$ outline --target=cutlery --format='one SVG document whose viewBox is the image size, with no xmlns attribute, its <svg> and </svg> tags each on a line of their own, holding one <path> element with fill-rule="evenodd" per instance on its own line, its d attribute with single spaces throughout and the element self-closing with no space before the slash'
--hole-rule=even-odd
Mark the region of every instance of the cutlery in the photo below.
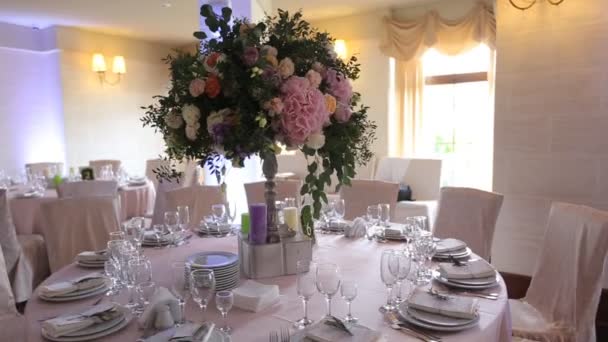
<svg viewBox="0 0 608 342">
<path fill-rule="evenodd" d="M 480 293 L 461 291 L 456 291 L 452 293 L 456 295 L 474 297 L 488 299 L 492 300 L 496 300 L 500 297 L 498 293 L 490 293 L 488 294 L 484 293 Z M 448 296 L 451 294 L 447 292 L 441 292 L 435 289 L 429 289 L 429 292 L 433 294 Z"/>
<path fill-rule="evenodd" d="M 441 342 L 441 338 L 437 336 L 424 332 L 421 331 L 402 321 L 398 318 L 394 312 L 388 312 L 385 317 L 388 319 L 391 325 L 395 325 L 403 329 L 406 329 L 411 331 L 419 335 L 423 336 L 423 337 L 428 340 Z"/>
<path fill-rule="evenodd" d="M 414 331 L 404 327 L 397 324 L 392 324 L 392 323 L 388 325 L 393 329 L 407 334 L 411 336 L 426 342 L 441 342 L 441 340 L 436 340 L 430 339 Z"/>
<path fill-rule="evenodd" d="M 278 333 L 275 331 L 273 331 L 269 333 L 269 342 L 279 342 Z"/>
<path fill-rule="evenodd" d="M 281 342 L 290 342 L 290 338 L 289 331 L 290 330 L 281 328 L 280 332 Z"/>
</svg>

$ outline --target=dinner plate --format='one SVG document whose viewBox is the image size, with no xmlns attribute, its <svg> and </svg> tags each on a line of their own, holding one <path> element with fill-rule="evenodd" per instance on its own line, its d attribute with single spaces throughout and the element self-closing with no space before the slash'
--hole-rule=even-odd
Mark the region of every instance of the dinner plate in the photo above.
<svg viewBox="0 0 608 342">
<path fill-rule="evenodd" d="M 479 314 L 472 320 L 468 323 L 463 325 L 455 326 L 444 326 L 425 322 L 415 317 L 408 312 L 408 310 L 402 310 L 400 306 L 399 312 L 400 316 L 404 321 L 413 325 L 433 331 L 448 332 L 455 332 L 465 330 L 471 328 L 475 326 L 479 323 L 480 318 Z"/>
<path fill-rule="evenodd" d="M 124 309 L 125 315 L 123 319 L 118 324 L 111 327 L 105 330 L 90 335 L 82 336 L 63 336 L 55 338 L 48 336 L 43 329 L 42 332 L 42 336 L 47 339 L 52 341 L 61 342 L 74 342 L 85 341 L 96 340 L 100 338 L 114 333 L 122 329 L 128 325 L 131 321 L 133 317 L 131 313 L 128 310 Z"/>
<path fill-rule="evenodd" d="M 455 258 L 457 259 L 466 258 L 472 255 L 472 251 L 468 247 L 464 250 L 466 251 L 455 253 L 457 252 L 451 252 L 443 254 L 436 254 L 432 257 L 435 259 L 446 259 Z"/>
<path fill-rule="evenodd" d="M 103 284 L 97 287 L 83 291 L 77 292 L 71 295 L 58 296 L 54 297 L 47 297 L 39 293 L 39 298 L 40 298 L 46 301 L 53 302 L 62 302 L 78 300 L 87 298 L 101 294 L 107 292 L 108 288 L 106 284 Z"/>
<path fill-rule="evenodd" d="M 200 268 L 210 268 L 212 269 L 221 268 L 225 266 L 231 266 L 238 262 L 238 255 L 229 252 L 215 251 L 210 252 L 203 252 L 192 255 L 187 258 L 187 262 L 193 267 Z"/>
<path fill-rule="evenodd" d="M 77 265 L 81 267 L 88 268 L 104 268 L 105 266 L 105 262 L 97 263 L 90 263 L 79 261 L 77 261 Z"/>
<path fill-rule="evenodd" d="M 433 278 L 436 281 L 440 283 L 450 287 L 457 288 L 473 290 L 478 290 L 490 288 L 497 286 L 500 282 L 500 279 L 497 274 L 495 282 L 491 283 L 475 285 L 471 284 L 456 283 L 449 280 L 443 277 L 437 273 L 434 273 Z"/>
<path fill-rule="evenodd" d="M 410 308 L 406 305 L 405 309 L 401 307 L 398 309 L 403 310 L 403 309 L 407 310 L 409 314 L 418 320 L 426 323 L 440 326 L 453 327 L 457 327 L 466 325 L 471 323 L 475 319 L 461 319 L 427 312 Z"/>
<path fill-rule="evenodd" d="M 484 278 L 462 279 L 447 279 L 448 282 L 457 284 L 468 285 L 478 286 L 482 285 L 486 285 L 495 284 L 496 282 L 496 277 L 495 275 L 493 276 Z"/>
<path fill-rule="evenodd" d="M 75 337 L 91 335 L 99 333 L 106 330 L 110 329 L 119 324 L 125 319 L 125 312 L 121 312 L 119 316 L 112 320 L 96 324 L 84 329 L 74 332 L 70 334 L 62 335 L 65 337 Z M 118 309 L 123 311 L 120 308 Z"/>
</svg>

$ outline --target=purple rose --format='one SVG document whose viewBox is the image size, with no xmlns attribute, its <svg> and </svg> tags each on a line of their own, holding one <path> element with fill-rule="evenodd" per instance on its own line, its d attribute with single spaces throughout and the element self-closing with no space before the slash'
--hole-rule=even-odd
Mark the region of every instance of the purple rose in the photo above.
<svg viewBox="0 0 608 342">
<path fill-rule="evenodd" d="M 244 63 L 248 66 L 252 66 L 258 61 L 259 55 L 258 49 L 254 47 L 246 47 L 244 51 L 243 58 Z"/>
</svg>

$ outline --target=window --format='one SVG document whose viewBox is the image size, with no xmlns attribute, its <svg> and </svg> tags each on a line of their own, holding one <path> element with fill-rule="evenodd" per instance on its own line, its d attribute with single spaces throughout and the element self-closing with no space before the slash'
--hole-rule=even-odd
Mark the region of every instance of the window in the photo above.
<svg viewBox="0 0 608 342">
<path fill-rule="evenodd" d="M 481 45 L 466 53 L 455 56 L 446 56 L 432 49 L 425 54 L 422 61 L 425 80 L 421 120 L 421 136 L 416 149 L 416 155 L 434 156 L 443 159 L 442 186 L 464 186 L 490 190 L 492 185 L 493 112 L 488 75 L 490 68 L 490 51 L 487 46 Z"/>
</svg>

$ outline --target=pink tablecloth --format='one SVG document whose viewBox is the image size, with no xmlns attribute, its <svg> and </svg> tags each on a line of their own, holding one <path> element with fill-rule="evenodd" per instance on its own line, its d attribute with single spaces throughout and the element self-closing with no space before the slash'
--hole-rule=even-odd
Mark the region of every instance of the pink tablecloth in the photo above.
<svg viewBox="0 0 608 342">
<path fill-rule="evenodd" d="M 147 185 L 137 186 L 124 186 L 119 189 L 119 197 L 120 195 L 123 218 L 142 217 L 151 214 L 153 210 L 155 197 L 155 190 L 152 182 L 147 182 Z"/>
<path fill-rule="evenodd" d="M 336 263 L 341 267 L 343 278 L 356 281 L 359 285 L 359 294 L 353 304 L 353 313 L 360 318 L 361 323 L 372 328 L 382 331 L 387 341 L 416 341 L 414 338 L 391 329 L 384 321 L 377 309 L 386 301 L 386 289 L 380 280 L 379 263 L 381 251 L 388 248 L 401 248 L 396 244 L 380 244 L 361 239 L 354 241 L 338 236 L 320 236 L 314 251 L 314 259 L 318 261 L 326 260 Z M 270 331 L 278 331 L 282 327 L 290 327 L 293 321 L 302 315 L 301 301 L 297 297 L 295 276 L 286 276 L 259 281 L 263 283 L 279 285 L 282 298 L 279 304 L 257 313 L 252 313 L 233 308 L 229 315 L 229 322 L 234 329 L 232 340 L 236 342 L 245 341 L 255 341 L 266 342 Z M 437 333 L 445 341 L 496 341 L 503 342 L 510 341 L 511 325 L 506 289 L 502 281 L 500 287 L 492 291 L 501 293 L 498 301 L 479 299 L 481 318 L 479 326 L 460 333 L 446 334 Z M 187 256 L 197 252 L 213 250 L 237 252 L 236 238 L 206 239 L 194 237 L 189 245 L 168 249 L 146 249 L 145 253 L 152 260 L 154 281 L 163 286 L 169 287 L 172 281 L 169 267 L 172 261 L 184 261 Z M 59 304 L 43 302 L 36 295 L 28 302 L 25 312 L 28 328 L 28 341 L 41 341 L 39 320 L 45 318 L 72 311 L 77 311 L 90 305 L 98 298 L 90 298 L 76 302 Z M 141 334 L 136 322 L 132 322 L 128 327 L 99 341 L 135 341 Z M 83 274 L 91 271 L 70 265 L 51 276 L 46 282 L 53 282 Z M 318 294 L 312 298 L 309 308 L 309 317 L 316 320 L 324 314 L 325 306 L 322 296 Z M 190 301 L 187 307 L 187 318 L 194 321 L 202 321 L 203 315 Z M 346 312 L 346 305 L 337 295 L 333 301 L 333 314 L 343 316 Z M 221 322 L 219 312 L 212 305 L 203 319 Z"/>
</svg>

